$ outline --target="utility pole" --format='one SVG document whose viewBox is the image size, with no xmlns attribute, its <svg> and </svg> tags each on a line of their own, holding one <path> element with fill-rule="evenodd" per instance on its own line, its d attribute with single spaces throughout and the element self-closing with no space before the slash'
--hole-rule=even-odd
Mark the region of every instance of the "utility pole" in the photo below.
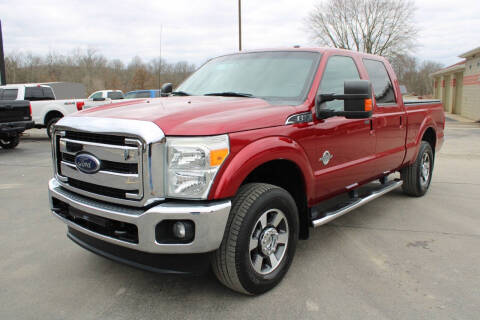
<svg viewBox="0 0 480 320">
<path fill-rule="evenodd" d="M 1 19 L 0 21 L 0 85 L 5 85 L 6 83 L 6 78 L 5 65 L 3 47 L 3 38 L 2 34 Z"/>
<path fill-rule="evenodd" d="M 241 20 L 241 0 L 238 0 L 238 13 L 239 31 L 239 51 L 242 51 L 242 37 Z"/>
<path fill-rule="evenodd" d="M 158 88 L 161 88 L 161 80 L 162 56 L 162 38 L 163 24 L 161 24 L 160 29 L 160 39 L 159 54 L 159 58 L 158 75 Z"/>
</svg>

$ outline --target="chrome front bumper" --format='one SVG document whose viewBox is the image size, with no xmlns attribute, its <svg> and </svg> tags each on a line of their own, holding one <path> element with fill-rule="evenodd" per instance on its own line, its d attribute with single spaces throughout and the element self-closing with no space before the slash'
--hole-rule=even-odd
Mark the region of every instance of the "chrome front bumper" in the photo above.
<svg viewBox="0 0 480 320">
<path fill-rule="evenodd" d="M 177 201 L 165 202 L 147 209 L 126 207 L 94 200 L 74 193 L 63 188 L 55 179 L 50 179 L 49 184 L 49 196 L 52 213 L 71 228 L 92 237 L 120 246 L 148 253 L 177 254 L 206 253 L 218 249 L 221 243 L 231 206 L 231 202 L 227 200 L 211 202 L 199 202 Z M 136 225 L 138 232 L 138 243 L 128 242 L 100 234 L 85 228 L 59 215 L 54 209 L 53 198 L 58 200 L 82 212 L 104 218 Z M 176 220 L 192 220 L 195 225 L 195 233 L 194 240 L 189 243 L 160 243 L 156 242 L 155 228 L 158 223 L 165 219 Z"/>
</svg>

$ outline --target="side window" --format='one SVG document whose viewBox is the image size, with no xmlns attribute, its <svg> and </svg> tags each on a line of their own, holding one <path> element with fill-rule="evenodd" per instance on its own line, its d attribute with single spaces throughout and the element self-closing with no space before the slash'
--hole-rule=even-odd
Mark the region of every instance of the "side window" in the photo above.
<svg viewBox="0 0 480 320">
<path fill-rule="evenodd" d="M 18 89 L 0 89 L 0 100 L 16 100 L 17 98 L 18 93 Z"/>
<path fill-rule="evenodd" d="M 138 92 L 135 94 L 135 98 L 150 98 L 151 96 L 151 95 L 150 91 L 140 91 L 142 92 Z"/>
<path fill-rule="evenodd" d="M 123 99 L 124 98 L 122 93 L 117 91 L 112 91 L 107 93 L 107 97 L 113 100 Z"/>
<path fill-rule="evenodd" d="M 26 87 L 25 90 L 25 100 L 33 101 L 37 101 L 44 100 L 45 98 L 44 92 L 42 87 Z"/>
<path fill-rule="evenodd" d="M 396 103 L 395 95 L 393 86 L 387 71 L 383 62 L 369 59 L 364 59 L 363 61 L 369 77 L 372 84 L 377 104 Z"/>
<path fill-rule="evenodd" d="M 342 56 L 333 56 L 329 58 L 323 74 L 318 93 L 329 93 L 344 94 L 344 82 L 347 80 L 360 80 L 360 75 L 352 57 Z M 326 103 L 321 108 L 332 109 L 336 111 L 342 111 L 344 108 L 344 100 L 335 100 Z"/>
<path fill-rule="evenodd" d="M 98 98 L 102 98 L 102 92 L 97 92 L 93 94 L 92 94 L 90 98 L 93 99 Z"/>
<path fill-rule="evenodd" d="M 44 96 L 43 100 L 55 100 L 55 97 L 52 88 L 48 87 L 43 87 L 43 94 Z"/>
</svg>

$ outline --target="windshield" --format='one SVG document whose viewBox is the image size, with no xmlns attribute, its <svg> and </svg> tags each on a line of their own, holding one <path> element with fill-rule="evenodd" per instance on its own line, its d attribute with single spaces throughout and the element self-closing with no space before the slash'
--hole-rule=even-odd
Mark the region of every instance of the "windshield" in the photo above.
<svg viewBox="0 0 480 320">
<path fill-rule="evenodd" d="M 300 52 L 286 51 L 284 52 L 260 52 L 230 55 L 217 58 L 210 61 L 204 65 L 178 87 L 176 91 L 191 95 L 228 94 L 237 93 L 265 99 L 280 104 L 300 104 L 305 100 L 318 64 L 321 54 L 316 52 Z"/>
</svg>

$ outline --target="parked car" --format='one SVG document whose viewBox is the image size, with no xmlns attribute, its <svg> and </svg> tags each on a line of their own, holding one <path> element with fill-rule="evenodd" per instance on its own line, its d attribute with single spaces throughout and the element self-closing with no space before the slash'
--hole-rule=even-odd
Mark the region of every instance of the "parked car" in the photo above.
<svg viewBox="0 0 480 320">
<path fill-rule="evenodd" d="M 319 48 L 257 51 L 226 55 L 210 60 L 185 81 L 168 98 L 142 101 L 126 106 L 104 107 L 83 111 L 63 119 L 56 124 L 53 142 L 54 176 L 49 183 L 51 212 L 68 226 L 68 237 L 80 246 L 105 257 L 152 271 L 182 273 L 199 273 L 211 266 L 218 279 L 229 288 L 245 294 L 259 294 L 276 286 L 285 275 L 295 255 L 297 240 L 309 238 L 310 227 L 318 227 L 401 186 L 406 195 L 422 197 L 429 188 L 433 172 L 435 155 L 443 144 L 445 119 L 442 105 L 438 100 L 404 104 L 396 77 L 390 64 L 383 57 L 344 50 Z M 389 178 L 390 174 L 400 172 L 400 180 Z"/>
<path fill-rule="evenodd" d="M 74 113 L 83 109 L 84 101 L 83 99 L 75 99 L 57 100 L 52 88 L 46 85 L 28 84 L 10 84 L 8 85 L 0 86 L 0 88 L 8 91 L 9 97 L 15 100 L 25 100 L 29 101 L 32 109 L 32 118 L 35 123 L 35 127 L 40 128 L 46 128 L 48 136 L 51 137 L 52 127 L 58 120 L 67 115 Z"/>
<path fill-rule="evenodd" d="M 33 128 L 34 124 L 32 120 L 30 103 L 27 101 L 20 101 L 14 100 L 14 92 L 10 91 L 10 89 L 0 89 L 0 146 L 5 149 L 13 149 L 20 143 L 20 134 L 27 129 Z"/>
<path fill-rule="evenodd" d="M 126 99 L 141 98 L 154 98 L 161 97 L 161 90 L 155 90 L 151 89 L 149 90 L 139 90 L 131 91 L 125 94 L 124 98 Z"/>
<path fill-rule="evenodd" d="M 124 99 L 123 91 L 119 90 L 101 90 L 93 93 L 86 99 L 90 100 L 94 100 L 101 101 L 101 99 L 106 100 L 106 99 L 115 100 Z"/>
</svg>

